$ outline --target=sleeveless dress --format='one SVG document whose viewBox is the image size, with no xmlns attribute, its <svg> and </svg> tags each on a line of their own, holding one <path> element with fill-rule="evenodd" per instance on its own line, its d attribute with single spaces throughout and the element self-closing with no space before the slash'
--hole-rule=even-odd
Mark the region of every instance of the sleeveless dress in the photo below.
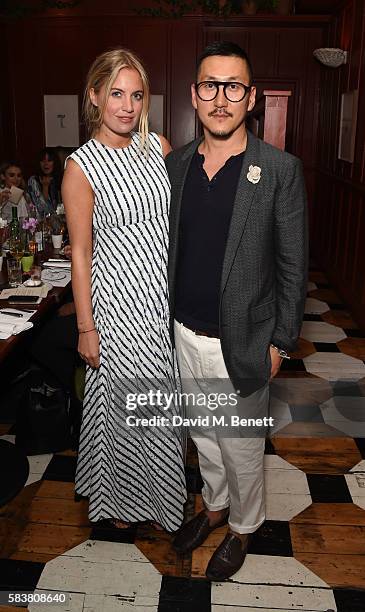
<svg viewBox="0 0 365 612">
<path fill-rule="evenodd" d="M 100 367 L 96 370 L 87 366 L 84 405 L 75 484 L 77 493 L 89 497 L 89 519 L 95 521 L 109 517 L 132 522 L 153 520 L 169 531 L 177 530 L 183 521 L 183 505 L 186 500 L 182 434 L 178 427 L 158 428 L 126 427 L 126 418 L 132 415 L 173 417 L 181 412 L 174 402 L 167 412 L 162 406 L 129 408 L 128 394 L 142 393 L 163 386 L 165 392 L 176 393 L 178 382 L 176 363 L 169 335 L 169 318 L 167 272 L 168 240 L 168 219 L 170 188 L 159 138 L 155 133 L 149 133 L 149 153 L 147 159 L 139 150 L 139 133 L 134 133 L 129 147 L 113 149 L 92 138 L 70 156 L 82 169 L 94 192 L 92 280 L 92 296 L 93 314 L 100 341 Z"/>
</svg>

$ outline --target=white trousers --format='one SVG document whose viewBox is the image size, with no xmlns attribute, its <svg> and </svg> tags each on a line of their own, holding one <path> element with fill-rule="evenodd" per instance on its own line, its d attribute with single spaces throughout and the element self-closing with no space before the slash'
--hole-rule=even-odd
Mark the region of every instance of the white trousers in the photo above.
<svg viewBox="0 0 365 612">
<path fill-rule="evenodd" d="M 265 445 L 264 431 L 257 437 L 252 438 L 240 435 L 239 429 L 234 437 L 222 437 L 217 431 L 217 427 L 205 427 L 201 429 L 190 428 L 190 434 L 197 448 L 201 473 L 204 484 L 202 491 L 202 495 L 205 506 L 208 510 L 217 511 L 229 507 L 229 525 L 232 530 L 242 534 L 255 532 L 265 519 L 263 458 Z M 223 388 L 231 392 L 235 391 L 226 369 L 219 339 L 197 335 L 182 324 L 175 321 L 175 343 L 183 393 L 206 395 L 217 390 L 217 379 L 225 379 Z M 269 386 L 267 385 L 247 397 L 239 399 L 239 410 L 241 415 L 268 414 Z M 186 407 L 187 417 L 193 416 L 190 408 Z"/>
</svg>

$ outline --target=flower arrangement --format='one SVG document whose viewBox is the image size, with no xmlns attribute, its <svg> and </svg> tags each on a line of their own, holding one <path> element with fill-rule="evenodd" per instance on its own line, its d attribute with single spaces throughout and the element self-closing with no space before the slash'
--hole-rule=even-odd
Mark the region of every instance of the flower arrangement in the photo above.
<svg viewBox="0 0 365 612">
<path fill-rule="evenodd" d="M 24 220 L 23 223 L 22 228 L 27 231 L 30 231 L 32 235 L 35 232 L 37 224 L 37 219 L 33 217 L 29 217 L 29 218 Z"/>
<path fill-rule="evenodd" d="M 33 236 L 36 230 L 37 225 L 38 221 L 35 217 L 29 217 L 22 222 L 22 228 L 25 232 L 24 243 L 24 252 L 25 256 L 35 253 L 35 242 Z M 30 233 L 31 239 L 29 236 Z"/>
</svg>

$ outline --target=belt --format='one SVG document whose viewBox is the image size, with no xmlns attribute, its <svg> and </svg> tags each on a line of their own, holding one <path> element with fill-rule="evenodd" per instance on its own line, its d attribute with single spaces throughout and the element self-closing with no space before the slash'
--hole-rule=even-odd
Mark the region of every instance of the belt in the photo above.
<svg viewBox="0 0 365 612">
<path fill-rule="evenodd" d="M 184 327 L 185 327 L 199 336 L 204 336 L 206 337 L 219 339 L 221 337 L 216 333 L 218 332 L 213 332 L 196 329 L 192 328 L 187 325 L 183 323 Z"/>
</svg>

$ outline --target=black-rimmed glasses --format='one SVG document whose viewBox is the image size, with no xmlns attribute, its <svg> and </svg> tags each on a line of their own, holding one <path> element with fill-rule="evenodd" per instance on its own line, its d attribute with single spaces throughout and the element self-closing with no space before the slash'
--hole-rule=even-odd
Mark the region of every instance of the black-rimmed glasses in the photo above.
<svg viewBox="0 0 365 612">
<path fill-rule="evenodd" d="M 221 87 L 222 85 L 224 94 L 227 100 L 231 102 L 241 102 L 251 90 L 251 86 L 244 85 L 243 83 L 230 81 L 226 82 L 214 81 L 204 81 L 199 83 L 195 83 L 195 89 L 199 98 L 204 101 L 211 101 L 215 99 L 218 94 L 220 85 Z"/>
</svg>

